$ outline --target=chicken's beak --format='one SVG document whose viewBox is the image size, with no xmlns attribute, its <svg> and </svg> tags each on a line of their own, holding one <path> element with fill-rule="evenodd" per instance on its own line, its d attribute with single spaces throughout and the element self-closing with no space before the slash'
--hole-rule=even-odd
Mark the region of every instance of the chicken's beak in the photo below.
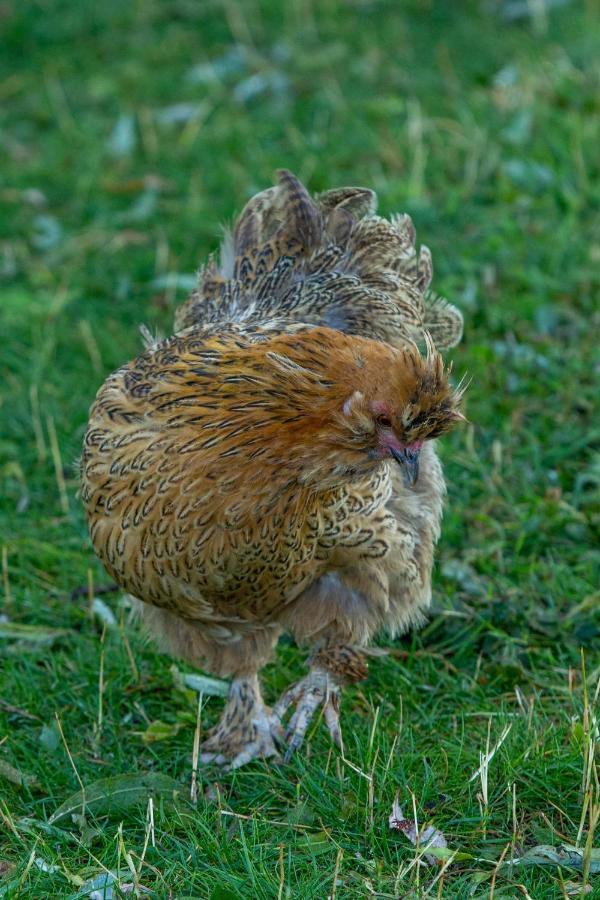
<svg viewBox="0 0 600 900">
<path fill-rule="evenodd" d="M 417 482 L 419 471 L 419 458 L 420 450 L 405 448 L 401 450 L 390 448 L 392 456 L 401 466 L 405 485 L 412 488 Z"/>
</svg>

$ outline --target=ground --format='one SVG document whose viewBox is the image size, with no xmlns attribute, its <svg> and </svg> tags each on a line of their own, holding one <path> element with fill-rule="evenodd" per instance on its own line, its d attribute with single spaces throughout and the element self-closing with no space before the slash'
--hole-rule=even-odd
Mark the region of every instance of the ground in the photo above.
<svg viewBox="0 0 600 900">
<path fill-rule="evenodd" d="M 590 759 L 598 733 L 592 709 L 600 678 L 597 526 L 600 518 L 600 465 L 596 389 L 600 234 L 592 212 L 599 199 L 599 23 L 594 3 L 511 0 L 467 3 L 233 0 L 78 3 L 5 0 L 0 9 L 3 30 L 0 194 L 1 360 L 0 452 L 3 609 L 0 621 L 0 897 L 68 897 L 107 868 L 163 897 L 234 898 L 491 897 L 561 898 L 600 878 L 575 869 L 501 864 L 537 844 L 593 846 L 590 831 L 600 798 Z M 390 643 L 390 655 L 372 660 L 369 680 L 347 692 L 342 707 L 346 758 L 330 748 L 324 727 L 312 728 L 306 749 L 282 768 L 260 763 L 234 773 L 200 771 L 196 806 L 189 799 L 198 694 L 177 686 L 171 663 L 126 622 L 125 604 L 92 554 L 77 493 L 76 463 L 90 403 L 104 376 L 140 350 L 139 324 L 165 334 L 199 264 L 216 245 L 222 225 L 284 165 L 316 189 L 355 182 L 376 188 L 383 212 L 408 211 L 434 256 L 436 289 L 463 309 L 465 342 L 451 354 L 456 375 L 471 377 L 466 410 L 471 424 L 441 442 L 449 493 L 429 624 L 420 632 Z M 459 855 L 446 867 L 415 864 L 416 850 L 387 820 L 397 793 L 405 815 L 432 822 Z M 264 677 L 269 700 L 303 672 L 302 652 L 285 642 Z M 95 781 L 122 775 L 123 808 L 93 800 Z M 81 785 L 87 786 L 86 815 L 47 820 Z M 201 731 L 217 721 L 222 699 L 204 694 Z M 479 755 L 500 745 L 481 775 Z M 172 778 L 162 795 L 147 779 Z M 147 823 L 148 795 L 153 794 L 154 833 Z M 182 785 L 175 803 L 169 785 Z"/>
</svg>

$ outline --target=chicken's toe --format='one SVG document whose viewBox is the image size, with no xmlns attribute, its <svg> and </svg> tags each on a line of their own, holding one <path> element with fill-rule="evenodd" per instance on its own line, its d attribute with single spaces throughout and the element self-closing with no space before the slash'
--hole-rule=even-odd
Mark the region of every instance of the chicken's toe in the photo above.
<svg viewBox="0 0 600 900">
<path fill-rule="evenodd" d="M 202 745 L 201 761 L 205 764 L 211 763 L 233 769 L 238 768 L 255 759 L 262 758 L 279 758 L 275 740 L 280 734 L 280 723 L 263 703 L 256 679 L 237 679 L 232 682 L 227 703 L 220 721 L 210 732 Z"/>
<path fill-rule="evenodd" d="M 239 768 L 255 759 L 271 759 L 274 763 L 281 762 L 281 758 L 272 738 L 268 741 L 253 741 L 246 744 L 230 762 L 227 768 L 232 770 Z"/>
<path fill-rule="evenodd" d="M 208 764 L 213 763 L 217 765 L 225 765 L 228 761 L 226 757 L 219 753 L 213 752 L 204 752 L 200 754 L 200 760 L 202 764 Z"/>
<path fill-rule="evenodd" d="M 340 687 L 333 679 L 329 673 L 319 668 L 313 668 L 307 676 L 284 693 L 273 709 L 273 718 L 280 722 L 292 704 L 297 705 L 286 728 L 284 738 L 288 746 L 283 760 L 288 762 L 294 753 L 302 744 L 307 730 L 317 710 L 322 706 L 324 719 L 334 743 L 341 748 L 342 744 L 341 730 L 339 721 Z"/>
</svg>

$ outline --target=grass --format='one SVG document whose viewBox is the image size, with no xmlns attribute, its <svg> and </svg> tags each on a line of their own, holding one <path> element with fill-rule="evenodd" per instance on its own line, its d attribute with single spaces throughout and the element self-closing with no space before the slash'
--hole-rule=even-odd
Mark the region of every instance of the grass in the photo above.
<svg viewBox="0 0 600 900">
<path fill-rule="evenodd" d="M 3 4 L 0 224 L 2 371 L 0 450 L 3 609 L 0 678 L 0 896 L 66 898 L 103 870 L 125 869 L 121 881 L 143 884 L 160 897 L 236 898 L 489 897 L 563 898 L 593 883 L 600 897 L 600 877 L 562 867 L 498 865 L 539 844 L 579 843 L 589 856 L 600 797 L 592 757 L 598 734 L 593 708 L 600 681 L 599 557 L 600 475 L 597 408 L 598 262 L 599 27 L 594 4 L 381 2 L 223 0 L 128 3 L 10 2 Z M 316 190 L 349 182 L 375 187 L 383 211 L 408 210 L 435 257 L 435 287 L 463 308 L 466 324 L 465 342 L 452 353 L 456 373 L 471 375 L 467 412 L 472 425 L 442 443 L 450 495 L 435 575 L 434 608 L 426 629 L 392 643 L 393 654 L 373 662 L 369 680 L 346 694 L 343 709 L 347 763 L 331 750 L 322 728 L 313 731 L 305 751 L 283 770 L 258 764 L 234 774 L 201 771 L 197 806 L 155 797 L 151 830 L 146 800 L 121 811 L 102 809 L 48 826 L 49 816 L 80 787 L 109 776 L 163 773 L 189 789 L 198 698 L 176 687 L 170 665 L 136 630 L 122 628 L 125 612 L 118 594 L 101 595 L 118 623 L 107 629 L 88 601 L 108 580 L 91 551 L 77 494 L 75 466 L 90 403 L 104 376 L 140 350 L 139 323 L 165 334 L 201 260 L 215 247 L 221 224 L 282 165 L 293 169 Z M 415 865 L 415 848 L 387 822 L 396 793 L 406 814 L 434 823 L 461 854 L 446 870 Z M 264 677 L 269 699 L 303 672 L 301 653 L 285 642 Z M 204 698 L 202 730 L 217 718 L 221 700 Z M 164 740 L 150 743 L 143 733 L 160 719 Z M 491 748 L 506 737 L 479 777 L 480 754 Z"/>
</svg>

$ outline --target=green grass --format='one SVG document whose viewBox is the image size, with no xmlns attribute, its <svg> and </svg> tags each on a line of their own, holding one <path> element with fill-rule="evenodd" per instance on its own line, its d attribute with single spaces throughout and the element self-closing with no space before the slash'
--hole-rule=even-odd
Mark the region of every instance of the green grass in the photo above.
<svg viewBox="0 0 600 900">
<path fill-rule="evenodd" d="M 0 888 L 7 897 L 70 897 L 82 880 L 131 862 L 157 897 L 239 898 L 486 897 L 562 898 L 583 876 L 565 868 L 495 866 L 536 844 L 573 843 L 590 832 L 582 791 L 584 757 L 597 737 L 590 708 L 600 677 L 599 561 L 600 465 L 597 407 L 598 271 L 600 36 L 595 4 L 390 2 L 187 0 L 104 3 L 26 0 L 3 4 L 0 221 L 1 333 L 0 477 L 5 622 L 62 630 L 50 643 L 0 638 Z M 78 787 L 112 775 L 157 772 L 176 778 L 188 795 L 196 714 L 196 697 L 175 688 L 168 660 L 132 628 L 110 630 L 89 615 L 85 586 L 109 583 L 90 547 L 77 494 L 76 467 L 89 404 L 105 375 L 141 349 L 138 324 L 166 333 L 195 268 L 218 242 L 220 226 L 283 165 L 295 171 L 316 190 L 351 182 L 376 188 L 383 212 L 408 211 L 435 255 L 435 288 L 464 309 L 465 342 L 452 353 L 456 373 L 471 375 L 466 411 L 472 424 L 442 442 L 450 495 L 434 581 L 434 607 L 428 627 L 393 644 L 395 654 L 372 662 L 370 680 L 346 693 L 343 714 L 348 765 L 330 750 L 324 729 L 314 729 L 304 753 L 282 770 L 257 763 L 237 773 L 203 772 L 199 803 L 155 801 L 155 846 L 147 845 L 146 803 L 126 811 L 44 826 L 50 816 Z M 396 792 L 404 807 L 443 830 L 452 848 L 477 858 L 453 863 L 432 886 L 439 869 L 414 865 L 415 848 L 386 824 Z M 301 652 L 285 643 L 264 676 L 269 699 L 303 672 Z M 489 765 L 487 805 L 475 773 L 488 736 L 493 747 L 508 724 L 512 728 Z M 162 742 L 147 745 L 140 735 L 155 719 L 182 726 Z M 208 697 L 202 716 L 203 730 L 218 717 L 221 700 Z M 5 777 L 7 763 L 36 780 L 18 787 Z M 121 622 L 119 594 L 103 596 Z M 587 667 L 588 707 L 584 695 L 582 651 Z M 600 803 L 593 779 L 587 798 Z"/>
</svg>

